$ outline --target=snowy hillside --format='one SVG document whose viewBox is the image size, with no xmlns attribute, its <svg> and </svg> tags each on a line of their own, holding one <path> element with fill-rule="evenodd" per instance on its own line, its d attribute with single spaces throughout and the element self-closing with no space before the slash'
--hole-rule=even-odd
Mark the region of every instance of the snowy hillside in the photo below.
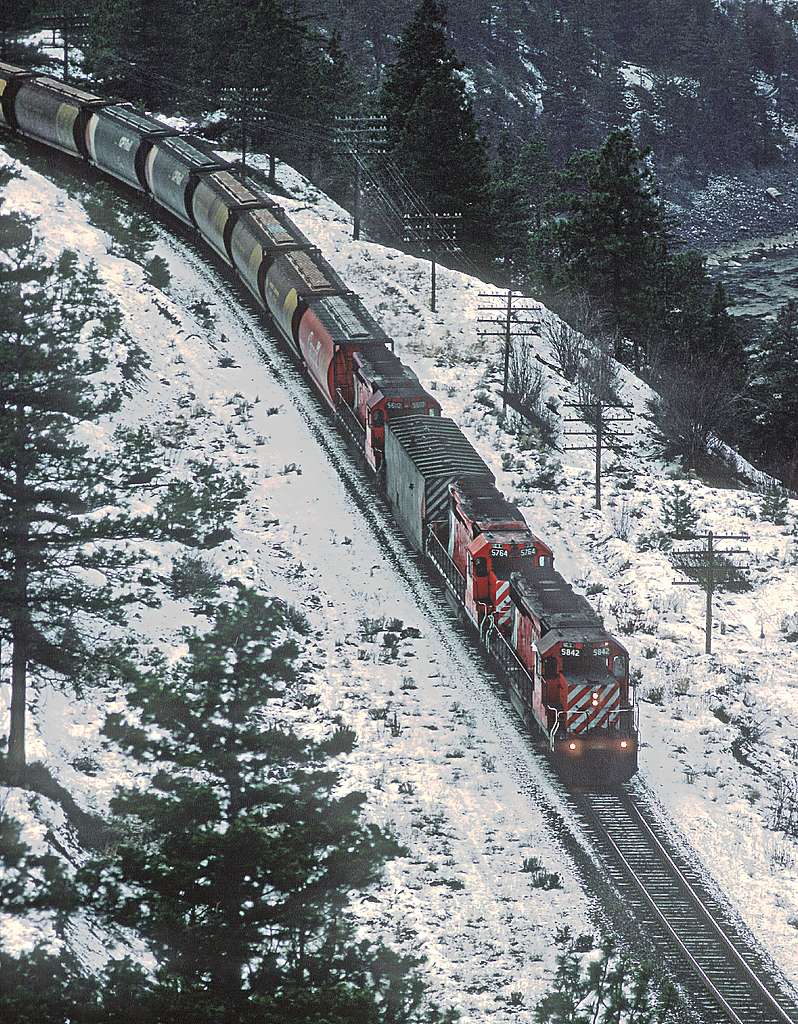
<svg viewBox="0 0 798 1024">
<path fill-rule="evenodd" d="M 433 999 L 460 1007 L 472 1021 L 490 1013 L 497 1022 L 518 1018 L 509 993 L 520 992 L 529 1006 L 541 995 L 554 966 L 559 930 L 568 926 L 575 935 L 592 929 L 588 903 L 550 826 L 528 763 L 528 743 L 495 695 L 494 686 L 463 647 L 390 524 L 376 511 L 365 517 L 334 467 L 338 465 L 361 492 L 367 487 L 292 365 L 215 271 L 164 232 L 154 250 L 168 261 L 173 279 L 167 296 L 146 284 L 140 266 L 108 253 L 109 237 L 91 226 L 81 203 L 28 169 L 8 190 L 7 206 L 43 218 L 50 252 L 71 246 L 99 264 L 105 282 L 124 310 L 126 327 L 153 360 L 144 391 L 124 409 L 124 422 L 161 424 L 174 441 L 168 456 L 177 472 L 194 455 L 210 456 L 241 471 L 252 486 L 249 501 L 233 525 L 234 538 L 213 552 L 217 568 L 227 580 L 240 579 L 286 599 L 306 613 L 312 628 L 303 658 L 317 674 L 318 708 L 271 703 L 274 719 L 330 730 L 334 718 L 357 731 L 358 745 L 342 766 L 346 786 L 368 792 L 368 813 L 379 823 L 391 823 L 411 854 L 389 866 L 386 882 L 359 907 L 365 927 L 406 953 L 426 953 Z M 98 731 L 114 696 L 92 692 L 80 703 L 46 691 L 34 714 L 29 757 L 43 760 L 83 806 L 103 813 L 115 785 L 126 782 L 134 769 L 102 741 Z M 40 843 L 50 827 L 65 847 L 80 857 L 58 806 L 8 790 L 8 811 L 27 820 L 27 839 Z M 135 624 L 143 637 L 180 652 L 182 627 L 193 620 L 185 605 L 165 598 L 163 607 Z M 97 963 L 109 941 L 88 922 L 77 921 L 70 938 L 86 962 Z M 526 857 L 537 857 L 548 872 L 561 876 L 562 888 L 536 890 L 522 866 Z M 202 319 L 189 311 L 202 300 L 211 310 Z M 157 552 L 167 572 L 172 552 L 166 546 Z M 33 936 L 14 932 L 19 944 Z"/>
<path fill-rule="evenodd" d="M 251 581 L 302 608 L 313 626 L 304 657 L 318 671 L 318 708 L 274 706 L 273 715 L 311 725 L 331 715 L 358 732 L 357 748 L 342 760 L 347 785 L 366 790 L 373 819 L 392 823 L 411 854 L 391 864 L 385 884 L 361 905 L 363 922 L 405 951 L 425 951 L 433 998 L 462 1009 L 466 1019 L 519 1020 L 510 993 L 520 992 L 529 1008 L 551 974 L 561 929 L 591 930 L 589 907 L 538 797 L 558 801 L 530 767 L 529 744 L 443 613 L 392 527 L 378 510 L 352 496 L 368 487 L 291 364 L 215 268 L 163 231 L 154 250 L 167 261 L 173 279 L 165 294 L 145 283 L 141 267 L 109 253 L 109 237 L 90 225 L 80 202 L 31 169 L 8 189 L 8 205 L 43 218 L 53 254 L 67 245 L 96 260 L 131 332 L 153 360 L 146 387 L 124 412 L 126 422 L 165 423 L 179 440 L 170 455 L 177 471 L 195 453 L 208 453 L 243 473 L 253 488 L 233 527 L 234 537 L 214 553 L 224 577 Z M 702 593 L 675 587 L 668 556 L 646 542 L 660 527 L 660 502 L 672 492 L 676 471 L 653 454 L 647 387 L 623 370 L 624 398 L 635 406 L 631 455 L 609 467 L 604 513 L 593 511 L 589 455 L 540 452 L 498 426 L 498 351 L 478 340 L 475 322 L 483 283 L 455 272 L 439 272 L 439 314 L 427 310 L 428 264 L 372 243 L 352 243 L 349 216 L 284 166 L 277 176 L 296 198 L 281 201 L 393 336 L 398 352 L 461 425 L 534 529 L 552 543 L 560 570 L 584 590 L 629 647 L 641 678 L 641 785 L 653 790 L 750 927 L 794 982 L 798 982 L 798 843 L 772 829 L 779 779 L 793 780 L 798 731 L 796 502 L 782 527 L 761 521 L 760 495 L 688 484 L 706 529 L 750 535 L 752 590 L 716 599 L 716 656 L 702 656 Z M 101 694 L 76 704 L 51 695 L 38 706 L 30 756 L 45 760 L 81 803 L 102 810 L 126 766 L 99 742 Z M 191 613 L 169 601 L 139 624 L 143 635 L 173 646 Z M 531 339 L 544 375 L 545 396 L 558 407 L 575 397 L 546 342 Z M 521 864 L 533 855 L 562 878 L 563 889 L 534 889 Z M 39 800 L 38 830 L 59 822 L 60 811 Z M 83 933 L 75 939 L 92 959 L 100 952 Z M 99 769 L 91 776 L 79 769 L 89 758 Z M 18 814 L 23 799 L 18 793 L 9 809 Z"/>
<path fill-rule="evenodd" d="M 744 921 L 798 983 L 798 842 L 771 827 L 778 812 L 780 786 L 795 789 L 798 756 L 798 502 L 790 502 L 785 526 L 762 520 L 763 496 L 752 491 L 719 489 L 685 481 L 677 468 L 654 455 L 648 387 L 621 366 L 622 398 L 634 407 L 628 457 L 608 457 L 604 512 L 593 510 L 591 453 L 543 453 L 499 427 L 500 351 L 478 339 L 476 322 L 484 284 L 457 272 L 438 272 L 438 315 L 428 311 L 429 264 L 377 245 L 352 243 L 348 215 L 285 167 L 277 178 L 297 196 L 284 205 L 374 312 L 396 342 L 397 350 L 441 401 L 444 413 L 455 418 L 494 471 L 501 489 L 520 505 L 530 525 L 553 545 L 560 570 L 589 594 L 610 628 L 619 631 L 641 676 L 641 785 L 649 786 L 701 856 L 706 868 L 738 906 Z M 678 480 L 688 489 L 700 512 L 700 530 L 749 535 L 751 591 L 716 595 L 714 656 L 703 655 L 704 596 L 700 590 L 673 585 L 678 576 L 665 553 L 650 546 L 661 525 L 661 505 Z M 569 416 L 562 403 L 577 400 L 576 390 L 556 371 L 556 356 L 541 336 L 530 339 L 544 374 L 544 396 Z M 695 783 L 687 783 L 687 770 L 695 771 Z"/>
</svg>

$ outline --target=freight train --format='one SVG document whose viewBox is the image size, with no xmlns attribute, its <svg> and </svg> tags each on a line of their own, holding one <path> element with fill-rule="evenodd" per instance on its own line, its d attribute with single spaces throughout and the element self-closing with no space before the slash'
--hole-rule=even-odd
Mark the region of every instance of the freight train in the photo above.
<svg viewBox="0 0 798 1024">
<path fill-rule="evenodd" d="M 238 181 L 233 167 L 199 139 L 185 135 L 123 103 L 110 102 L 48 77 L 0 62 L 0 122 L 13 131 L 85 161 L 152 199 L 198 234 L 236 274 L 272 320 L 319 395 L 371 469 L 409 543 L 424 556 L 507 685 L 513 705 L 531 730 L 539 735 L 566 780 L 580 786 L 617 786 L 637 771 L 639 738 L 636 701 L 627 651 L 604 627 L 600 617 L 554 568 L 554 551 L 530 529 L 518 509 L 497 490 L 492 472 L 452 420 L 442 416 L 438 401 L 424 389 L 415 373 L 394 354 L 392 342 L 362 303 L 274 200 L 255 184 Z"/>
</svg>

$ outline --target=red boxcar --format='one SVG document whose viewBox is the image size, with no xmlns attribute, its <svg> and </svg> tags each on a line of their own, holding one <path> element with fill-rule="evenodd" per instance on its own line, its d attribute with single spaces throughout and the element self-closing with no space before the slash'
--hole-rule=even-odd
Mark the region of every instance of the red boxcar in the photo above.
<svg viewBox="0 0 798 1024">
<path fill-rule="evenodd" d="M 341 399 L 350 407 L 354 404 L 354 353 L 368 347 L 392 345 L 386 334 L 366 309 L 359 298 L 353 294 L 331 296 L 311 301 L 299 320 L 298 337 L 300 350 L 308 370 L 326 401 L 335 409 Z"/>
</svg>

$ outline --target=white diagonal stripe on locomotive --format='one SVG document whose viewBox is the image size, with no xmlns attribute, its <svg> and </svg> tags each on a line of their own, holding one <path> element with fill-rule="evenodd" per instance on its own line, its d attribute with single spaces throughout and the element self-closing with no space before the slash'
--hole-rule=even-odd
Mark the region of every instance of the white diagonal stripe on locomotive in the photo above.
<svg viewBox="0 0 798 1024">
<path fill-rule="evenodd" d="M 615 708 L 620 702 L 620 688 L 618 683 L 613 682 L 602 686 L 579 687 L 576 699 L 569 701 L 566 711 L 568 727 L 578 732 L 603 720 L 605 716 L 602 712 L 607 711 L 616 714 Z M 573 687 L 568 696 L 574 693 Z M 594 697 L 598 695 L 594 704 Z"/>
<path fill-rule="evenodd" d="M 498 581 L 496 589 L 496 619 L 500 625 L 509 622 L 512 609 L 510 595 L 510 581 Z"/>
</svg>

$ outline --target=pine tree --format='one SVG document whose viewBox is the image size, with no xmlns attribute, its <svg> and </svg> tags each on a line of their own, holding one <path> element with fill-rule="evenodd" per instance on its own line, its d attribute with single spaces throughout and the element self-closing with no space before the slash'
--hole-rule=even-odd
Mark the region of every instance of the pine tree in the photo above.
<svg viewBox="0 0 798 1024">
<path fill-rule="evenodd" d="M 0 0 L 0 56 L 4 60 L 9 60 L 10 50 L 18 35 L 27 27 L 34 5 L 34 0 Z"/>
<path fill-rule="evenodd" d="M 144 103 L 148 107 L 171 106 L 178 103 L 184 108 L 196 109 L 202 105 L 196 87 L 197 34 L 192 30 L 197 14 L 192 0 L 93 0 L 88 36 L 84 42 L 86 67 L 103 85 L 104 89 Z"/>
<path fill-rule="evenodd" d="M 238 471 L 226 473 L 216 464 L 208 461 L 190 460 L 187 464 L 191 479 L 171 481 L 167 484 L 157 506 L 156 521 L 162 525 L 161 536 L 192 546 L 213 547 L 231 536 L 229 522 L 248 493 L 248 486 Z"/>
<path fill-rule="evenodd" d="M 772 161 L 776 154 L 775 141 L 768 117 L 766 102 L 758 93 L 751 72 L 748 57 L 742 41 L 735 33 L 727 31 L 714 49 L 713 59 L 704 65 L 699 81 L 697 132 L 702 141 L 702 153 L 710 165 L 750 162 L 759 165 Z"/>
<path fill-rule="evenodd" d="M 662 522 L 664 531 L 674 539 L 685 539 L 694 535 L 699 521 L 699 514 L 689 494 L 682 486 L 676 484 L 671 495 L 663 499 L 662 506 Z"/>
<path fill-rule="evenodd" d="M 764 520 L 769 521 L 777 525 L 783 525 L 787 522 L 788 506 L 788 497 L 786 492 L 776 488 L 772 488 L 766 492 L 762 500 L 761 517 Z"/>
<path fill-rule="evenodd" d="M 388 69 L 380 96 L 380 106 L 387 118 L 391 153 L 400 163 L 407 178 L 437 213 L 459 212 L 468 217 L 474 238 L 481 233 L 483 244 L 488 227 L 488 169 L 485 147 L 478 135 L 478 128 L 462 76 L 462 66 L 448 45 L 445 4 L 439 0 L 421 0 L 401 34 L 395 63 Z"/>
<path fill-rule="evenodd" d="M 296 649 L 282 605 L 240 586 L 233 600 L 217 607 L 209 632 L 187 638 L 188 655 L 169 667 L 160 657 L 129 679 L 130 714 L 109 715 L 107 733 L 127 752 L 155 769 L 146 788 L 120 790 L 112 809 L 127 823 L 115 865 L 98 864 L 87 876 L 88 890 L 100 892 L 99 906 L 115 920 L 140 930 L 157 959 L 156 981 L 164 998 L 172 992 L 174 1019 L 222 1022 L 305 1020 L 298 1007 L 325 1007 L 324 1021 L 413 1019 L 419 1000 L 405 962 L 394 969 L 380 952 L 355 943 L 346 912 L 349 891 L 369 885 L 398 846 L 379 829 L 361 822 L 362 793 L 336 794 L 338 776 L 324 766 L 324 748 L 264 722 L 265 705 L 297 683 Z M 408 1002 L 406 1017 L 388 1015 L 396 1000 Z"/>
<path fill-rule="evenodd" d="M 787 464 L 798 448 L 798 301 L 791 299 L 778 311 L 775 322 L 763 339 L 753 360 L 752 396 L 754 404 L 754 427 L 759 456 L 772 466 Z"/>
<path fill-rule="evenodd" d="M 640 320 L 648 316 L 649 290 L 667 246 L 667 235 L 663 211 L 646 153 L 637 148 L 629 130 L 612 132 L 600 150 L 581 154 L 571 159 L 564 180 L 565 190 L 557 205 L 567 214 L 566 219 L 543 231 L 536 242 L 536 255 L 548 285 L 586 290 L 609 307 L 619 325 L 639 337 Z M 635 360 L 638 370 L 640 361 L 638 355 Z"/>
<path fill-rule="evenodd" d="M 28 224 L 9 216 L 0 226 L 8 247 L 0 264 L 0 579 L 0 626 L 11 638 L 12 694 L 8 757 L 11 771 L 21 773 L 25 763 L 25 725 L 28 673 L 60 673 L 74 680 L 90 655 L 91 620 L 120 621 L 123 609 L 135 596 L 122 585 L 141 558 L 127 543 L 133 523 L 116 505 L 118 473 L 104 454 L 97 455 L 76 434 L 80 427 L 98 422 L 119 409 L 124 388 L 104 377 L 113 345 L 118 369 L 125 369 L 125 354 L 137 361 L 140 355 L 123 332 L 119 307 L 106 297 L 94 265 L 81 266 L 75 254 L 65 251 L 53 264 L 47 261 Z M 136 580 L 146 600 L 147 573 Z"/>
</svg>

